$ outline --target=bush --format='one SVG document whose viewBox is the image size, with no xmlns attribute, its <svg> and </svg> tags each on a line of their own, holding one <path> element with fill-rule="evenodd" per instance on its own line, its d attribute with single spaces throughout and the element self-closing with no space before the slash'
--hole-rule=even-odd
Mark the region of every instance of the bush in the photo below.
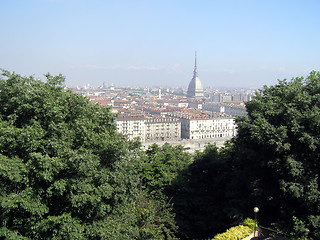
<svg viewBox="0 0 320 240">
<path fill-rule="evenodd" d="M 246 218 L 243 223 L 244 226 L 248 226 L 249 227 L 253 230 L 254 230 L 256 225 L 255 220 L 248 218 Z"/>
<path fill-rule="evenodd" d="M 211 240 L 240 240 L 248 236 L 252 233 L 252 229 L 248 226 L 240 225 L 238 226 L 232 227 L 225 232 L 223 233 L 218 234 Z"/>
</svg>

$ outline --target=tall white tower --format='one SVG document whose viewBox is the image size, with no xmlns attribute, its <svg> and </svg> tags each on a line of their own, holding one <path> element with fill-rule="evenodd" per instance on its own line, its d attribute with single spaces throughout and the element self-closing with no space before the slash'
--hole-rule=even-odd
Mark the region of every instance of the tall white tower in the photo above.
<svg viewBox="0 0 320 240">
<path fill-rule="evenodd" d="M 187 97 L 193 97 L 197 98 L 198 97 L 202 97 L 204 96 L 203 92 L 203 88 L 200 80 L 198 76 L 197 63 L 197 54 L 195 51 L 195 66 L 194 68 L 193 77 L 189 84 L 187 93 Z"/>
</svg>

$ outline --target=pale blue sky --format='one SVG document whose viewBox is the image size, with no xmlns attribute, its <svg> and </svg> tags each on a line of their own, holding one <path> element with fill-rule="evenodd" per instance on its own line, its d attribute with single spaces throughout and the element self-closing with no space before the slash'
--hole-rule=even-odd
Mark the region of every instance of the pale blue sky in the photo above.
<svg viewBox="0 0 320 240">
<path fill-rule="evenodd" d="M 42 76 L 46 73 L 56 74 L 61 73 L 66 76 L 66 83 L 70 86 L 89 84 L 98 86 L 105 82 L 121 86 L 187 86 L 192 77 L 194 64 L 194 52 L 197 51 L 199 77 L 204 86 L 221 87 L 251 87 L 256 88 L 277 83 L 277 79 L 290 79 L 297 76 L 305 76 L 312 70 L 320 71 L 320 1 L 314 0 L 150 0 L 0 0 L 1 11 L 0 18 L 1 35 L 0 42 L 0 68 L 26 75 Z"/>
</svg>

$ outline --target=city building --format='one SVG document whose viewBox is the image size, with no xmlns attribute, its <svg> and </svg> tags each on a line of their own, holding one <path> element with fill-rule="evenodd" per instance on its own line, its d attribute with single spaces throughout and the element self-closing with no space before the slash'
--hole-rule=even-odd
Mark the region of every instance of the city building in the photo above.
<svg viewBox="0 0 320 240">
<path fill-rule="evenodd" d="M 230 115 L 234 117 L 247 115 L 246 107 L 242 101 L 237 101 L 239 102 L 232 102 L 218 103 L 212 102 L 206 103 L 203 105 L 203 109 L 207 111 L 219 113 L 224 113 L 228 115 Z"/>
<path fill-rule="evenodd" d="M 140 139 L 143 143 L 145 140 L 145 117 L 143 116 L 119 116 L 116 121 L 117 131 L 127 136 L 129 140 Z"/>
<path fill-rule="evenodd" d="M 147 118 L 144 116 L 138 116 L 120 115 L 116 120 L 117 131 L 127 136 L 129 140 L 139 139 L 143 142 L 162 142 L 179 141 L 181 138 L 181 121 L 177 118 L 154 116 L 151 118 Z"/>
<path fill-rule="evenodd" d="M 181 118 L 181 137 L 185 139 L 196 140 L 208 139 L 223 138 L 233 138 L 236 134 L 236 126 L 234 118 L 230 116 L 226 116 L 222 115 L 218 117 L 210 117 L 209 115 L 205 116 L 192 115 L 187 117 Z"/>
<path fill-rule="evenodd" d="M 145 142 L 161 142 L 179 141 L 181 138 L 181 123 L 179 119 L 177 118 L 169 118 L 162 117 L 158 118 L 151 118 L 146 120 L 145 123 Z"/>
</svg>

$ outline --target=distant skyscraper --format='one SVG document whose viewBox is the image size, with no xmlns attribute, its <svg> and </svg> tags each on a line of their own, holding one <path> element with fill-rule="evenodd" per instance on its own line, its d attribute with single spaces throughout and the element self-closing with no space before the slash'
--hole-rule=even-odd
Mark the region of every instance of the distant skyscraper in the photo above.
<svg viewBox="0 0 320 240">
<path fill-rule="evenodd" d="M 200 80 L 198 76 L 197 65 L 197 55 L 195 52 L 195 65 L 194 70 L 193 77 L 189 84 L 187 93 L 187 97 L 195 97 L 195 98 L 199 97 L 203 97 L 203 88 Z"/>
</svg>

